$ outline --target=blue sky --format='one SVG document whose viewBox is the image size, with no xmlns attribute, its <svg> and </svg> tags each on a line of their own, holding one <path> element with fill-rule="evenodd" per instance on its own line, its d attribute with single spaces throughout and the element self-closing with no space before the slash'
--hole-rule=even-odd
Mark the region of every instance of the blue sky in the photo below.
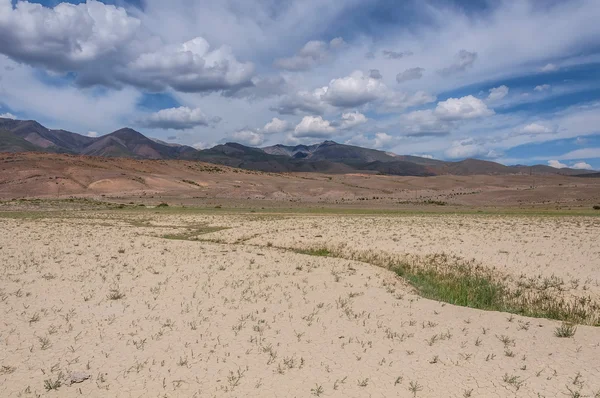
<svg viewBox="0 0 600 398">
<path fill-rule="evenodd" d="M 221 0 L 186 0 L 36 1 L 0 0 L 0 115 L 22 119 L 35 119 L 46 125 L 92 135 L 106 134 L 126 125 L 150 136 L 203 148 L 229 140 L 255 146 L 320 142 L 327 139 L 394 152 L 452 160 L 474 157 L 509 164 L 548 164 L 555 167 L 600 168 L 600 23 L 600 3 L 596 0 L 545 1 L 433 0 L 346 0 L 324 1 Z"/>
</svg>

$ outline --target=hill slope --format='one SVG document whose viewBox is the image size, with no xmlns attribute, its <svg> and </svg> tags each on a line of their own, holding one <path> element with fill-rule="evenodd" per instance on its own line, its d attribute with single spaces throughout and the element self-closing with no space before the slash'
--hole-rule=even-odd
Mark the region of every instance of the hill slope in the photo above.
<svg viewBox="0 0 600 398">
<path fill-rule="evenodd" d="M 49 129 L 33 120 L 24 121 L 0 118 L 0 130 L 5 131 L 0 137 L 0 152 L 22 152 L 33 151 L 107 157 L 116 157 L 138 159 L 173 159 L 201 161 L 250 170 L 269 172 L 311 172 L 385 174 L 402 176 L 467 175 L 507 175 L 514 174 L 557 175 L 584 175 L 594 172 L 569 169 L 556 169 L 545 165 L 527 166 L 506 166 L 494 162 L 474 159 L 468 159 L 457 162 L 449 162 L 415 156 L 399 155 L 378 150 L 326 141 L 318 144 L 289 146 L 279 144 L 263 148 L 254 148 L 235 143 L 221 144 L 209 149 L 199 151 L 189 146 L 169 143 L 149 138 L 137 131 L 130 128 L 124 128 L 100 137 L 90 137 L 67 131 Z"/>
</svg>

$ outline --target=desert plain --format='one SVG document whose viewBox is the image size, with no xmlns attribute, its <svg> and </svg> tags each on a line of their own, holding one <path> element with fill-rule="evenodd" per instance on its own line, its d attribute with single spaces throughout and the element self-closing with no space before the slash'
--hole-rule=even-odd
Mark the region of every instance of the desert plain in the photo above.
<svg viewBox="0 0 600 398">
<path fill-rule="evenodd" d="M 600 397 L 600 212 L 592 207 L 600 202 L 600 179 L 559 176 L 443 176 L 426 178 L 362 175 L 281 174 L 259 173 L 192 163 L 7 155 L 0 176 L 0 397 L 14 397 Z"/>
<path fill-rule="evenodd" d="M 289 397 L 329 396 L 350 397 L 515 397 L 600 396 L 600 334 L 597 303 L 600 298 L 600 219 L 591 215 L 404 213 L 393 214 L 229 211 L 224 209 L 86 207 L 39 211 L 18 209 L 26 203 L 5 202 L 2 210 L 0 244 L 0 310 L 0 396 L 121 397 Z M 531 297 L 547 293 L 570 323 L 536 314 L 520 316 L 517 309 L 533 301 L 519 302 L 513 311 L 484 310 L 433 299 L 415 276 L 417 267 L 427 267 L 434 262 L 438 268 L 465 267 Z M 410 264 L 408 273 L 397 272 L 394 264 Z"/>
</svg>

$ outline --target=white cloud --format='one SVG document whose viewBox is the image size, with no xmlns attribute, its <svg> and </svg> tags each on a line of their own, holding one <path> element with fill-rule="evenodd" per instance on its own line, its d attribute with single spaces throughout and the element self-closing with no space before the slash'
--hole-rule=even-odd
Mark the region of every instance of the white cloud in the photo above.
<svg viewBox="0 0 600 398">
<path fill-rule="evenodd" d="M 261 146 L 264 142 L 264 136 L 257 132 L 250 130 L 241 130 L 232 134 L 231 136 L 235 141 L 244 145 L 253 146 Z"/>
<path fill-rule="evenodd" d="M 477 98 L 471 95 L 459 98 L 450 98 L 445 101 L 439 102 L 435 110 L 435 115 L 441 119 L 450 121 L 454 120 L 473 119 L 493 115 L 494 111 L 488 108 L 484 102 Z"/>
<path fill-rule="evenodd" d="M 2 113 L 4 114 L 0 114 L 0 118 L 12 119 L 16 119 L 18 118 L 14 115 L 10 113 Z"/>
<path fill-rule="evenodd" d="M 549 63 L 539 69 L 542 72 L 553 72 L 558 70 L 560 68 L 554 64 L 550 63 Z"/>
<path fill-rule="evenodd" d="M 210 119 L 198 108 L 179 107 L 175 108 L 163 109 L 157 112 L 151 114 L 140 120 L 138 124 L 150 128 L 184 130 L 189 129 L 199 126 L 207 126 L 212 123 L 218 122 L 221 119 L 217 118 Z"/>
<path fill-rule="evenodd" d="M 194 148 L 198 150 L 202 150 L 214 147 L 216 145 L 213 143 L 209 143 L 201 141 L 199 142 L 197 142 L 191 145 Z"/>
<path fill-rule="evenodd" d="M 285 96 L 281 99 L 277 105 L 270 108 L 270 110 L 274 111 L 282 115 L 295 115 L 304 113 L 313 114 L 323 114 L 327 106 L 323 101 L 321 97 L 327 91 L 327 86 L 322 88 L 317 88 L 311 92 L 305 91 L 300 91 L 294 94 Z"/>
<path fill-rule="evenodd" d="M 557 159 L 566 160 L 587 159 L 600 158 L 600 147 L 593 147 L 591 148 L 586 148 L 582 149 L 574 150 L 562 155 L 556 157 Z"/>
<path fill-rule="evenodd" d="M 438 71 L 439 74 L 443 76 L 448 76 L 463 72 L 467 69 L 473 66 L 477 58 L 478 54 L 475 52 L 470 52 L 463 49 L 458 52 L 455 57 L 455 61 L 453 64 Z"/>
<path fill-rule="evenodd" d="M 145 52 L 126 65 L 126 69 L 122 73 L 122 80 L 134 85 L 155 91 L 161 91 L 170 87 L 178 91 L 189 92 L 215 91 L 247 86 L 252 84 L 251 79 L 254 73 L 254 66 L 250 63 L 239 63 L 229 48 L 224 46 L 217 49 L 211 50 L 208 42 L 203 37 L 197 37 L 180 45 L 163 47 L 151 52 Z"/>
<path fill-rule="evenodd" d="M 314 138 L 329 138 L 336 132 L 335 128 L 331 125 L 329 121 L 325 120 L 320 116 L 305 116 L 301 121 L 296 127 L 294 131 L 293 136 L 297 138 L 307 137 Z"/>
<path fill-rule="evenodd" d="M 361 71 L 356 71 L 346 77 L 331 80 L 323 96 L 323 100 L 336 107 L 356 107 L 372 101 L 380 99 L 386 96 L 388 92 L 387 87 L 379 79 L 375 79 L 364 75 Z"/>
<path fill-rule="evenodd" d="M 487 148 L 471 139 L 467 139 L 463 140 L 455 141 L 450 145 L 452 146 L 445 151 L 445 155 L 449 158 L 454 159 L 464 158 L 481 157 L 485 157 L 490 158 L 497 157 L 497 155 L 494 151 Z"/>
<path fill-rule="evenodd" d="M 345 129 L 349 129 L 354 127 L 358 125 L 366 123 L 368 119 L 367 119 L 365 115 L 357 111 L 353 112 L 343 113 L 341 119 L 340 128 Z"/>
<path fill-rule="evenodd" d="M 382 106 L 378 110 L 396 112 L 412 106 L 416 106 L 435 101 L 435 97 L 423 91 L 418 91 L 412 94 L 391 90 L 385 85 L 381 79 L 373 77 L 373 73 L 366 75 L 361 71 L 354 71 L 350 75 L 340 78 L 332 79 L 327 86 L 320 87 L 312 91 L 300 91 L 292 95 L 284 96 L 276 106 L 270 108 L 280 114 L 299 114 L 303 113 L 314 114 L 323 114 L 327 109 L 340 108 L 354 108 L 373 103 L 378 103 Z"/>
<path fill-rule="evenodd" d="M 380 132 L 375 134 L 374 147 L 375 148 L 377 149 L 388 148 L 394 144 L 397 140 L 397 137 L 392 136 L 386 133 Z"/>
<path fill-rule="evenodd" d="M 581 161 L 582 162 L 578 162 L 572 165 L 571 168 L 576 169 L 587 170 L 591 170 L 593 169 L 591 165 L 585 162 Z"/>
<path fill-rule="evenodd" d="M 509 90 L 509 88 L 505 85 L 503 85 L 498 87 L 490 89 L 489 92 L 490 93 L 487 98 L 488 101 L 497 101 L 503 99 L 508 94 Z"/>
<path fill-rule="evenodd" d="M 548 165 L 554 168 L 560 169 L 569 167 L 567 165 L 557 160 L 549 160 L 548 163 Z"/>
<path fill-rule="evenodd" d="M 150 34 L 139 19 L 132 16 L 124 9 L 92 0 L 77 5 L 62 3 L 53 8 L 23 1 L 18 1 L 13 9 L 9 0 L 0 0 L 3 5 L 0 9 L 0 51 L 15 60 L 57 72 L 76 72 L 78 83 L 85 86 L 98 84 L 113 87 L 128 84 L 156 91 L 170 88 L 186 92 L 218 91 L 251 84 L 254 67 L 251 63 L 240 63 L 226 46 L 211 50 L 207 41 L 200 36 L 181 44 L 164 45 L 159 37 Z"/>
<path fill-rule="evenodd" d="M 93 138 L 98 137 L 98 133 L 94 131 L 89 131 L 86 135 Z"/>
<path fill-rule="evenodd" d="M 412 154 L 409 156 L 422 157 L 420 158 L 431 159 L 435 159 L 433 155 L 427 154 Z"/>
<path fill-rule="evenodd" d="M 274 64 L 278 68 L 290 71 L 306 71 L 324 62 L 329 57 L 332 50 L 336 50 L 344 46 L 345 43 L 342 37 L 332 39 L 329 43 L 322 41 L 313 40 L 308 42 L 301 48 L 297 54 L 291 57 L 277 59 Z"/>
<path fill-rule="evenodd" d="M 396 75 L 396 79 L 397 83 L 401 83 L 406 81 L 415 80 L 421 79 L 425 70 L 424 68 L 419 67 L 415 67 L 413 68 L 407 69 L 402 72 L 401 72 Z"/>
<path fill-rule="evenodd" d="M 288 130 L 289 130 L 290 127 L 288 122 L 275 117 L 271 121 L 266 124 L 262 130 L 263 133 L 268 134 L 273 134 L 282 133 Z"/>
<path fill-rule="evenodd" d="M 523 128 L 521 132 L 524 134 L 533 134 L 531 135 L 540 134 L 546 134 L 551 133 L 554 131 L 548 127 L 542 125 L 537 123 L 532 123 L 527 125 Z"/>
<path fill-rule="evenodd" d="M 394 146 L 400 139 L 399 137 L 393 136 L 383 132 L 378 132 L 371 138 L 363 134 L 356 135 L 349 139 L 345 141 L 345 144 L 366 147 L 376 149 L 388 149 Z"/>
<path fill-rule="evenodd" d="M 541 92 L 545 91 L 550 90 L 551 86 L 552 85 L 546 84 L 542 84 L 544 85 L 539 85 L 534 88 L 534 91 Z"/>
</svg>

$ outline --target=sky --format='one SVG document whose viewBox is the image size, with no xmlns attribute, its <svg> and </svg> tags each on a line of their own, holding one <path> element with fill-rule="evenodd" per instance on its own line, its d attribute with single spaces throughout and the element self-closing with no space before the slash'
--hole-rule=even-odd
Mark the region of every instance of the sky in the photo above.
<svg viewBox="0 0 600 398">
<path fill-rule="evenodd" d="M 204 148 L 231 141 L 253 146 L 310 144 L 329 140 L 403 154 L 450 160 L 477 158 L 508 164 L 545 164 L 559 168 L 600 169 L 600 0 L 237 0 L 190 0 L 30 1 L 0 0 L 0 117 L 36 120 L 45 125 L 97 137 L 127 126 L 157 139 Z"/>
</svg>

